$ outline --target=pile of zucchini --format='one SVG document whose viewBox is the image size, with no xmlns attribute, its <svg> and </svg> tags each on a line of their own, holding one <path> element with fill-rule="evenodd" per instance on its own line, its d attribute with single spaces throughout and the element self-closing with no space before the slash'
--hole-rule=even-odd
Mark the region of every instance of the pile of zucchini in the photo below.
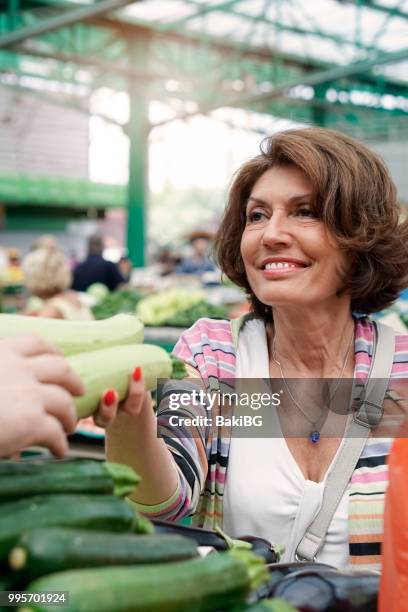
<svg viewBox="0 0 408 612">
<path fill-rule="evenodd" d="M 252 591 L 268 581 L 268 572 L 263 559 L 246 550 L 232 550 L 200 558 L 195 540 L 175 534 L 155 534 L 153 524 L 139 514 L 123 496 L 132 493 L 140 478 L 127 466 L 85 459 L 60 461 L 38 460 L 16 462 L 0 461 L 0 564 L 2 571 L 0 591 L 24 591 L 28 594 L 38 594 L 19 607 L 20 612 L 59 610 L 70 612 L 190 612 L 217 611 L 286 612 L 293 608 L 278 600 L 263 601 L 252 605 L 246 603 Z M 49 604 L 49 593 L 64 592 L 65 603 Z"/>
<path fill-rule="evenodd" d="M 0 314 L 0 338 L 12 336 L 18 333 L 35 333 L 57 346 L 67 358 L 70 364 L 84 382 L 86 389 L 85 395 L 75 399 L 78 418 L 90 417 L 97 409 L 103 392 L 107 387 L 117 389 L 120 401 L 126 397 L 130 372 L 137 366 L 141 366 L 147 389 L 152 390 L 156 389 L 158 379 L 178 378 L 184 376 L 185 368 L 180 374 L 180 362 L 175 366 L 168 353 L 159 346 L 143 344 L 144 326 L 136 316 L 124 313 L 101 321 L 72 321 L 17 315 Z"/>
</svg>

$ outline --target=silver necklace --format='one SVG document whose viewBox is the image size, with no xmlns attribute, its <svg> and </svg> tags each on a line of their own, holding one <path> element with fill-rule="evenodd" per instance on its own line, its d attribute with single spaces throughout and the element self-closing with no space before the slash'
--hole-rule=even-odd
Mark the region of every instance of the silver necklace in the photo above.
<svg viewBox="0 0 408 612">
<path fill-rule="evenodd" d="M 293 396 L 290 389 L 285 376 L 284 375 L 281 363 L 276 359 L 276 349 L 275 338 L 274 336 L 272 346 L 272 360 L 278 365 L 282 379 L 293 403 L 309 422 L 312 426 L 312 430 L 309 434 L 309 440 L 314 444 L 318 443 L 321 437 L 320 430 L 326 415 L 323 409 L 319 417 L 316 421 L 312 421 Z M 341 381 L 343 378 L 344 371 L 347 363 L 354 337 L 354 330 L 353 330 L 339 377 L 337 379 L 334 389 L 329 398 L 328 404 L 330 405 L 336 393 Z"/>
</svg>

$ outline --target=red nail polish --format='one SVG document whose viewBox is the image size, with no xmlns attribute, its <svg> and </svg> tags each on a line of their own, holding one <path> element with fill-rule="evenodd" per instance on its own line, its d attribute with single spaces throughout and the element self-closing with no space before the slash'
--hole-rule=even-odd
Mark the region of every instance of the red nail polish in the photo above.
<svg viewBox="0 0 408 612">
<path fill-rule="evenodd" d="M 142 374 L 141 366 L 140 368 L 139 366 L 135 368 L 132 375 L 134 381 L 138 382 L 141 378 Z"/>
<path fill-rule="evenodd" d="M 111 389 L 108 389 L 104 394 L 103 398 L 103 402 L 107 407 L 111 406 L 116 402 L 117 398 L 117 394 L 115 390 Z"/>
</svg>

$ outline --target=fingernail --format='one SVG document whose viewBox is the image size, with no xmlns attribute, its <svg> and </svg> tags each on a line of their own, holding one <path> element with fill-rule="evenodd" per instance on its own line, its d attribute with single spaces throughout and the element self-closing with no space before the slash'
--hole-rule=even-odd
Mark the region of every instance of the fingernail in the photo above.
<svg viewBox="0 0 408 612">
<path fill-rule="evenodd" d="M 116 402 L 117 398 L 117 394 L 115 390 L 113 389 L 109 389 L 104 393 L 103 398 L 103 402 L 107 407 L 111 406 Z"/>
<path fill-rule="evenodd" d="M 141 378 L 142 374 L 141 366 L 140 368 L 139 366 L 135 368 L 132 375 L 134 381 L 138 382 Z"/>
</svg>

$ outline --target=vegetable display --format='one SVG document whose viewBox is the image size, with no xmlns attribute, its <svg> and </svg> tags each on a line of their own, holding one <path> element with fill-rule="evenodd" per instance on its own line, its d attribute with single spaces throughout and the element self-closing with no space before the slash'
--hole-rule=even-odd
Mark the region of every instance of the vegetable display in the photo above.
<svg viewBox="0 0 408 612">
<path fill-rule="evenodd" d="M 63 494 L 59 495 L 44 495 L 20 499 L 2 504 L 0 508 L 0 559 L 4 559 L 23 532 L 33 527 L 54 526 L 69 526 L 86 527 L 92 529 L 106 529 L 110 531 L 128 531 L 137 532 L 139 528 L 138 516 L 135 510 L 125 501 L 114 496 L 104 495 L 76 495 Z"/>
<path fill-rule="evenodd" d="M 80 568 L 116 565 L 129 565 L 159 563 L 182 560 L 196 557 L 198 553 L 196 544 L 190 539 L 175 535 L 138 535 L 126 533 L 111 533 L 104 531 L 91 531 L 83 529 L 65 528 L 58 527 L 34 529 L 23 534 L 9 554 L 9 563 L 12 569 L 25 578 L 32 579 L 45 574 L 71 569 Z"/>
<path fill-rule="evenodd" d="M 139 301 L 136 308 L 136 312 L 142 322 L 146 325 L 164 325 L 166 321 L 180 311 L 190 308 L 205 298 L 204 294 L 200 291 L 188 291 L 185 289 L 169 289 L 146 297 Z"/>
<path fill-rule="evenodd" d="M 224 306 L 210 304 L 203 299 L 195 304 L 190 308 L 185 308 L 177 312 L 165 321 L 165 325 L 179 327 L 189 327 L 200 318 L 206 318 L 204 317 L 224 319 L 228 318 L 228 309 Z"/>
<path fill-rule="evenodd" d="M 54 591 L 69 593 L 62 609 L 68 612 L 160 612 L 252 610 L 248 597 L 269 582 L 269 574 L 264 559 L 248 549 L 235 548 L 201 558 L 195 540 L 178 534 L 154 533 L 153 523 L 138 514 L 133 504 L 121 498 L 139 483 L 139 477 L 129 467 L 87 459 L 83 460 L 58 460 L 0 461 L 0 481 L 6 483 L 6 478 L 13 482 L 0 500 L 0 560 L 3 569 L 2 588 L 13 593 L 25 590 L 27 594 L 37 593 L 39 597 L 24 600 L 20 595 L 15 601 L 21 603 L 20 612 L 55 610 L 61 607 L 61 601 L 51 605 L 45 594 Z M 289 612 L 289 608 L 264 607 L 259 611 Z M 49 492 L 34 496 L 42 487 L 42 480 Z M 243 541 L 243 546 L 251 548 L 251 544 Z"/>
<path fill-rule="evenodd" d="M 29 592 L 52 591 L 69 591 L 69 600 L 64 609 L 68 612 L 88 612 L 97 610 L 101 612 L 123 612 L 127 611 L 140 612 L 196 612 L 227 609 L 244 601 L 251 591 L 251 579 L 249 569 L 251 563 L 259 564 L 256 556 L 248 553 L 251 557 L 244 560 L 235 559 L 229 552 L 201 558 L 164 564 L 144 565 L 136 567 L 121 566 L 67 571 L 46 576 L 31 583 L 28 587 Z M 33 605 L 29 608 L 37 611 L 48 610 L 49 606 Z"/>
<path fill-rule="evenodd" d="M 228 317 L 228 309 L 223 306 L 212 305 L 206 301 L 204 292 L 198 291 L 188 291 L 185 289 L 169 289 L 144 298 L 139 301 L 136 308 L 136 313 L 145 325 L 158 326 L 190 327 L 196 320 L 203 317 L 224 318 Z"/>
<path fill-rule="evenodd" d="M 136 306 L 143 296 L 134 289 L 119 289 L 106 295 L 98 301 L 96 305 L 92 307 L 93 316 L 97 319 L 105 319 L 121 313 L 135 313 Z"/>
<path fill-rule="evenodd" d="M 141 479 L 130 467 L 110 462 L 100 462 L 84 459 L 79 459 L 75 461 L 64 461 L 46 462 L 42 461 L 20 462 L 6 461 L 0 462 L 0 501 L 8 501 L 13 499 L 43 494 L 68 493 L 103 493 L 120 496 L 130 494 L 136 487 Z"/>
<path fill-rule="evenodd" d="M 43 612 L 61 609 L 70 612 L 292 612 L 298 610 L 311 610 L 353 612 L 358 610 L 375 611 L 376 607 L 379 577 L 372 572 L 346 573 L 320 564 L 279 564 L 279 551 L 265 541 L 249 536 L 234 540 L 219 530 L 214 532 L 179 526 L 171 533 L 158 533 L 151 522 L 137 513 L 133 504 L 120 498 L 141 480 L 130 468 L 89 460 L 31 460 L 22 462 L 0 461 L 0 480 L 7 478 L 14 481 L 13 488 L 0 501 L 0 562 L 2 567 L 1 588 L 14 594 L 25 590 L 27 600 L 18 595 L 19 612 Z M 225 549 L 200 558 L 197 542 L 217 544 L 222 537 Z M 69 595 L 62 606 L 61 601 L 50 604 L 46 594 L 57 592 Z M 48 484 L 53 493 L 34 495 L 42 478 Z M 105 474 L 115 482 L 106 488 Z M 100 485 L 99 490 L 92 482 L 92 474 Z M 169 525 L 156 520 L 158 529 Z M 79 483 L 77 488 L 73 483 L 75 474 Z M 38 594 L 36 598 L 29 599 L 29 594 Z M 118 496 L 111 495 L 112 486 Z"/>
</svg>

